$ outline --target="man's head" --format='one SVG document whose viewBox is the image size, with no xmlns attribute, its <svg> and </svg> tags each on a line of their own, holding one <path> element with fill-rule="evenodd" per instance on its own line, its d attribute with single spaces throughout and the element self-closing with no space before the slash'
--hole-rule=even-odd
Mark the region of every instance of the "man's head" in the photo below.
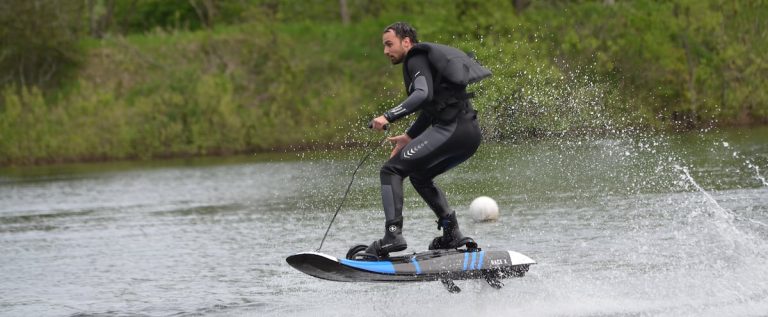
<svg viewBox="0 0 768 317">
<path fill-rule="evenodd" d="M 410 48 L 418 42 L 416 30 L 406 23 L 402 22 L 396 22 L 385 28 L 382 37 L 384 48 L 384 52 L 393 64 L 398 64 L 402 62 Z"/>
</svg>

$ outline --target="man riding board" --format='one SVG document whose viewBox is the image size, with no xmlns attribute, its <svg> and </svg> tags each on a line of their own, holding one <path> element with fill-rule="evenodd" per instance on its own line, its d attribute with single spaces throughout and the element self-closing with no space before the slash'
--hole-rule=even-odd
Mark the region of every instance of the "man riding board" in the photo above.
<svg viewBox="0 0 768 317">
<path fill-rule="evenodd" d="M 385 234 L 383 238 L 375 241 L 366 249 L 365 253 L 383 258 L 394 252 L 405 250 L 408 244 L 402 234 L 403 182 L 406 177 L 438 218 L 438 230 L 442 228 L 442 236 L 437 237 L 429 244 L 429 249 L 449 249 L 461 247 L 477 248 L 475 241 L 461 233 L 455 212 L 449 206 L 444 193 L 434 184 L 433 179 L 470 158 L 477 150 L 481 142 L 481 133 L 477 121 L 477 113 L 469 102 L 472 95 L 465 90 L 468 84 L 490 76 L 490 72 L 465 53 L 445 45 L 418 42 L 416 31 L 407 23 L 397 22 L 387 27 L 382 34 L 384 53 L 393 64 L 403 64 L 404 83 L 408 96 L 402 103 L 371 120 L 371 127 L 376 130 L 385 130 L 387 125 L 418 111 L 418 117 L 403 134 L 388 138 L 394 146 L 389 159 L 380 170 L 381 193 L 385 219 Z"/>
</svg>

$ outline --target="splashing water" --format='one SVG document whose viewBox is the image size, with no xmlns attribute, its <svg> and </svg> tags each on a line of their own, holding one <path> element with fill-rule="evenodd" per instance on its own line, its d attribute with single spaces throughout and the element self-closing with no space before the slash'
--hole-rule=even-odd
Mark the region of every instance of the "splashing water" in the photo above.
<svg viewBox="0 0 768 317">
<path fill-rule="evenodd" d="M 693 186 L 697 191 L 703 195 L 710 204 L 711 208 L 704 210 L 712 210 L 709 214 L 717 217 L 722 221 L 711 221 L 715 226 L 725 240 L 729 242 L 731 248 L 740 250 L 739 252 L 753 253 L 761 247 L 762 243 L 758 241 L 754 237 L 739 230 L 733 220 L 746 221 L 764 227 L 768 227 L 765 223 L 753 219 L 741 217 L 734 214 L 730 211 L 722 207 L 715 198 L 697 183 L 690 173 L 688 167 L 684 166 L 674 165 L 675 170 L 682 172 L 682 178 Z"/>
<path fill-rule="evenodd" d="M 754 170 L 755 174 L 754 178 L 762 183 L 763 186 L 768 186 L 768 181 L 760 174 L 760 170 L 758 166 L 752 163 L 751 161 L 747 160 L 746 162 L 745 160 L 745 165 Z"/>
<path fill-rule="evenodd" d="M 704 195 L 714 208 L 716 215 L 728 221 L 732 221 L 734 219 L 734 215 L 729 212 L 725 209 L 705 190 L 696 182 L 694 178 L 690 175 L 688 167 L 676 165 L 674 165 L 675 170 L 681 171 L 683 174 L 683 179 L 690 183 L 699 192 Z"/>
<path fill-rule="evenodd" d="M 732 157 L 738 159 L 743 160 L 743 164 L 749 169 L 754 172 L 753 178 L 761 183 L 762 186 L 768 186 L 768 181 L 761 175 L 759 166 L 755 163 L 754 163 L 752 159 L 746 158 L 743 154 L 738 151 L 733 151 Z M 720 142 L 724 148 L 729 149 L 731 146 L 729 142 L 724 141 L 720 141 Z"/>
</svg>

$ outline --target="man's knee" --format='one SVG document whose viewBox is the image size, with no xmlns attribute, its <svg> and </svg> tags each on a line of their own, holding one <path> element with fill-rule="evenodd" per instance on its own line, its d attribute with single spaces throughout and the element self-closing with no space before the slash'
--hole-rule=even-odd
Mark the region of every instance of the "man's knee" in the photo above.
<svg viewBox="0 0 768 317">
<path fill-rule="evenodd" d="M 389 164 L 386 164 L 382 166 L 380 170 L 380 174 L 381 176 L 390 175 L 396 175 L 398 174 L 395 168 Z"/>
<path fill-rule="evenodd" d="M 432 178 L 429 178 L 422 175 L 416 174 L 409 176 L 410 181 L 414 188 L 429 188 L 434 187 L 434 184 Z"/>
<path fill-rule="evenodd" d="M 391 184 L 393 178 L 398 178 L 401 182 L 404 177 L 399 169 L 394 166 L 394 165 L 387 163 L 380 169 L 380 178 L 382 184 Z"/>
</svg>

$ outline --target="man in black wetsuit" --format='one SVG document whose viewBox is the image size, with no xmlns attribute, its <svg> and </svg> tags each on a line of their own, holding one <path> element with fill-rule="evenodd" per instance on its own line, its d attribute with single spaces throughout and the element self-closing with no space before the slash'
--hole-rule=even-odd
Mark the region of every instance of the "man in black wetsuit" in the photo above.
<svg viewBox="0 0 768 317">
<path fill-rule="evenodd" d="M 385 54 L 393 64 L 403 63 L 403 77 L 408 97 L 403 102 L 372 121 L 371 128 L 382 131 L 386 125 L 418 111 L 418 117 L 404 134 L 388 138 L 395 145 L 390 158 L 380 170 L 381 193 L 386 221 L 384 238 L 373 242 L 365 252 L 384 258 L 391 252 L 406 250 L 407 245 L 402 235 L 403 181 L 408 176 L 414 188 L 438 217 L 438 230 L 442 228 L 442 236 L 434 238 L 428 249 L 447 249 L 461 247 L 476 248 L 477 244 L 460 232 L 455 212 L 450 208 L 443 192 L 433 182 L 434 178 L 468 159 L 475 153 L 481 142 L 481 134 L 476 118 L 476 113 L 469 101 L 472 95 L 466 93 L 466 85 L 455 84 L 443 79 L 443 71 L 430 64 L 430 56 L 424 48 L 439 47 L 429 43 L 419 44 L 415 30 L 406 23 L 398 22 L 387 27 L 382 36 Z"/>
</svg>

